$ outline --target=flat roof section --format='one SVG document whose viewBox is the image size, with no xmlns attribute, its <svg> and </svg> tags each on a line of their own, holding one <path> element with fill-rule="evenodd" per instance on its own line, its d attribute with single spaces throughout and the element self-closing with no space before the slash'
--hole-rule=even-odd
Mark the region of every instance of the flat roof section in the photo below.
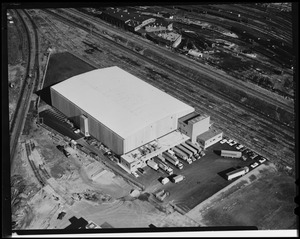
<svg viewBox="0 0 300 239">
<path fill-rule="evenodd" d="M 200 114 L 196 112 L 193 112 L 191 113 L 180 118 L 179 117 L 179 121 L 184 123 L 187 124 L 190 122 L 193 123 L 200 121 L 203 119 L 210 117 L 211 116 L 209 116 L 205 114 Z"/>
<path fill-rule="evenodd" d="M 53 89 L 80 108 L 116 133 L 124 139 L 145 127 L 171 115 L 176 114 L 178 118 L 190 113 L 194 111 L 194 108 L 151 85 L 133 75 L 118 67 L 117 66 L 95 70 L 72 77 L 51 87 Z"/>
<path fill-rule="evenodd" d="M 221 133 L 222 133 L 222 131 L 218 129 L 211 129 L 203 133 L 196 137 L 202 140 L 206 141 L 212 138 Z"/>
</svg>

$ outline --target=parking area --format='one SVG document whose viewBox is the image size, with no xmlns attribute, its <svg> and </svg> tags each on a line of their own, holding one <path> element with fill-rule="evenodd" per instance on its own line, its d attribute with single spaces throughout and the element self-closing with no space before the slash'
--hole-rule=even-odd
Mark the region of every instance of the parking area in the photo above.
<svg viewBox="0 0 300 239">
<path fill-rule="evenodd" d="M 206 155 L 200 159 L 195 161 L 191 164 L 184 163 L 184 168 L 180 170 L 169 164 L 167 164 L 173 168 L 174 174 L 179 175 L 185 175 L 185 180 L 175 184 L 175 183 L 170 182 L 164 185 L 160 183 L 159 178 L 169 176 L 164 172 L 160 170 L 156 171 L 147 166 L 143 169 L 145 170 L 144 174 L 139 173 L 137 180 L 144 184 L 146 186 L 146 190 L 150 193 L 154 193 L 162 189 L 166 190 L 170 195 L 166 197 L 163 203 L 171 202 L 185 212 L 187 212 L 206 199 L 211 196 L 237 179 L 238 178 L 229 181 L 221 174 L 233 168 L 248 166 L 250 172 L 253 168 L 250 166 L 257 162 L 258 167 L 261 163 L 258 161 L 259 157 L 253 160 L 247 155 L 248 159 L 244 160 L 240 158 L 225 158 L 216 153 L 217 151 L 224 150 L 233 150 L 237 151 L 234 145 L 230 146 L 227 142 L 222 144 L 219 142 L 205 150 Z"/>
<path fill-rule="evenodd" d="M 186 176 L 184 180 L 178 183 L 169 182 L 164 185 L 159 181 L 164 177 L 169 177 L 169 175 L 164 171 L 160 169 L 157 171 L 147 166 L 143 168 L 143 173 L 137 171 L 138 176 L 137 178 L 124 172 L 126 176 L 139 183 L 144 185 L 146 193 L 154 193 L 163 189 L 170 194 L 160 203 L 165 204 L 171 202 L 185 212 L 189 211 L 197 205 L 228 185 L 238 178 L 228 181 L 224 175 L 229 170 L 239 167 L 249 166 L 249 172 L 262 163 L 264 159 L 253 151 L 243 148 L 239 149 L 244 157 L 244 159 L 238 158 L 225 158 L 220 156 L 219 151 L 222 150 L 228 150 L 239 151 L 235 148 L 239 145 L 221 141 L 222 143 L 219 142 L 208 148 L 205 152 L 206 155 L 190 164 L 185 161 L 182 161 L 184 167 L 180 170 L 167 162 L 168 166 L 173 167 L 173 175 L 181 175 Z M 43 119 L 43 123 L 59 132 L 60 133 L 78 141 L 78 140 L 83 141 L 83 135 L 74 133 L 74 127 L 65 122 L 65 117 L 61 114 L 53 109 L 41 111 L 40 115 Z M 80 143 L 88 148 L 92 153 L 96 151 L 102 155 L 102 151 L 84 142 Z M 105 159 L 114 169 L 116 167 L 123 171 L 117 164 L 117 162 L 112 161 L 107 157 Z"/>
</svg>

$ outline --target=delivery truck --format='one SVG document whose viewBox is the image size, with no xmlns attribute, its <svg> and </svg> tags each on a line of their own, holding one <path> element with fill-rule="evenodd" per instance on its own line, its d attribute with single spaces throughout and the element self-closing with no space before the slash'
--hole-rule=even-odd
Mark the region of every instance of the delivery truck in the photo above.
<svg viewBox="0 0 300 239">
<path fill-rule="evenodd" d="M 231 180 L 235 178 L 243 175 L 249 172 L 249 168 L 247 167 L 242 167 L 244 168 L 239 168 L 227 173 L 226 175 L 227 179 L 227 180 Z"/>
<path fill-rule="evenodd" d="M 159 167 L 157 163 L 153 160 L 148 160 L 147 163 L 148 166 L 157 171 Z"/>
<path fill-rule="evenodd" d="M 181 145 L 193 153 L 194 156 L 197 156 L 198 155 L 198 151 L 186 143 L 182 143 Z"/>
<path fill-rule="evenodd" d="M 167 162 L 175 166 L 179 169 L 182 169 L 183 167 L 183 165 L 176 156 L 173 156 L 171 155 L 167 152 L 163 152 L 163 157 L 165 158 L 166 162 Z"/>
<path fill-rule="evenodd" d="M 183 152 L 179 149 L 175 147 L 174 146 L 173 151 L 174 151 L 176 156 L 181 159 L 183 160 L 187 160 L 188 156 Z"/>
<path fill-rule="evenodd" d="M 181 175 L 178 175 L 174 177 L 170 180 L 174 183 L 178 183 L 185 179 L 185 176 Z"/>
<path fill-rule="evenodd" d="M 168 183 L 170 181 L 169 178 L 165 177 L 162 179 L 161 178 L 161 183 L 164 185 Z"/>
<path fill-rule="evenodd" d="M 185 154 L 187 155 L 187 158 L 184 160 L 189 164 L 193 163 L 192 162 L 192 159 L 191 158 L 193 155 L 193 153 L 182 146 L 181 145 L 178 145 L 174 147 L 177 148 Z"/>
<path fill-rule="evenodd" d="M 239 158 L 243 157 L 242 156 L 242 152 L 238 151 L 222 150 L 221 151 L 221 156 L 224 157 Z"/>
<path fill-rule="evenodd" d="M 198 154 L 202 151 L 201 147 L 194 143 L 193 143 L 189 140 L 188 139 L 185 143 L 189 145 L 195 149 L 196 149 Z"/>
<path fill-rule="evenodd" d="M 159 168 L 166 172 L 167 174 L 172 175 L 173 173 L 173 169 L 166 165 L 167 164 L 162 163 L 158 163 Z"/>
</svg>

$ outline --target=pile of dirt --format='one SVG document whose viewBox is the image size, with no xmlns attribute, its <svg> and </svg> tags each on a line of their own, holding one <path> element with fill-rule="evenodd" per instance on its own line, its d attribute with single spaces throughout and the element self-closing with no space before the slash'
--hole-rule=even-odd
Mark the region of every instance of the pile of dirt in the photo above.
<svg viewBox="0 0 300 239">
<path fill-rule="evenodd" d="M 139 190 L 135 189 L 134 189 L 130 192 L 130 196 L 135 197 L 133 198 L 138 198 L 140 196 L 141 192 Z"/>
</svg>

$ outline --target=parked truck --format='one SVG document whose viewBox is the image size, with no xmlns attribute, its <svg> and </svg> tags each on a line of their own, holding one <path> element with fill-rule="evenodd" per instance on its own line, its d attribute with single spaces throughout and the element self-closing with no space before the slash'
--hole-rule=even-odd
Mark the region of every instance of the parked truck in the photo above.
<svg viewBox="0 0 300 239">
<path fill-rule="evenodd" d="M 181 145 L 193 153 L 193 155 L 197 157 L 198 155 L 198 151 L 186 143 L 182 143 Z"/>
<path fill-rule="evenodd" d="M 148 166 L 157 171 L 159 167 L 157 163 L 153 160 L 148 160 L 147 163 Z"/>
<path fill-rule="evenodd" d="M 231 180 L 235 178 L 243 175 L 249 172 L 249 168 L 247 167 L 242 167 L 244 168 L 239 168 L 227 173 L 226 175 L 227 179 L 227 180 Z"/>
<path fill-rule="evenodd" d="M 238 151 L 222 150 L 221 151 L 221 156 L 224 157 L 239 158 L 243 157 L 242 156 L 242 152 Z"/>
<path fill-rule="evenodd" d="M 202 148 L 196 144 L 191 142 L 190 140 L 187 140 L 185 143 L 189 145 L 195 149 L 196 149 L 198 154 L 202 151 Z"/>
<path fill-rule="evenodd" d="M 167 152 L 163 152 L 163 156 L 166 160 L 168 162 L 176 166 L 179 162 L 178 158 L 175 156 L 173 156 Z"/>
<path fill-rule="evenodd" d="M 189 165 L 190 164 L 192 163 L 192 159 L 191 158 L 193 155 L 193 153 L 182 146 L 181 145 L 178 145 L 174 147 L 177 148 L 183 152 L 183 153 L 187 155 L 187 157 L 186 161 Z"/>
<path fill-rule="evenodd" d="M 166 162 L 166 160 L 162 155 L 158 155 L 157 154 L 156 159 L 158 159 L 158 161 L 160 161 L 164 163 Z"/>
<path fill-rule="evenodd" d="M 173 151 L 174 151 L 176 156 L 184 160 L 187 160 L 188 156 L 183 152 L 179 149 L 175 147 L 174 146 Z"/>
<path fill-rule="evenodd" d="M 174 183 L 178 183 L 186 178 L 185 177 L 185 176 L 182 175 L 178 175 L 174 177 L 170 180 Z"/>
<path fill-rule="evenodd" d="M 158 163 L 159 168 L 160 168 L 168 174 L 171 175 L 173 174 L 173 169 L 166 165 L 167 164 L 162 163 Z"/>
<path fill-rule="evenodd" d="M 168 177 L 164 177 L 161 181 L 161 182 L 164 186 L 166 184 L 170 181 Z"/>
<path fill-rule="evenodd" d="M 168 152 L 163 152 L 163 156 L 166 160 L 169 163 L 175 166 L 180 169 L 184 168 L 183 167 L 183 165 L 184 164 L 180 163 L 179 159 L 175 156 L 170 155 Z"/>
</svg>

